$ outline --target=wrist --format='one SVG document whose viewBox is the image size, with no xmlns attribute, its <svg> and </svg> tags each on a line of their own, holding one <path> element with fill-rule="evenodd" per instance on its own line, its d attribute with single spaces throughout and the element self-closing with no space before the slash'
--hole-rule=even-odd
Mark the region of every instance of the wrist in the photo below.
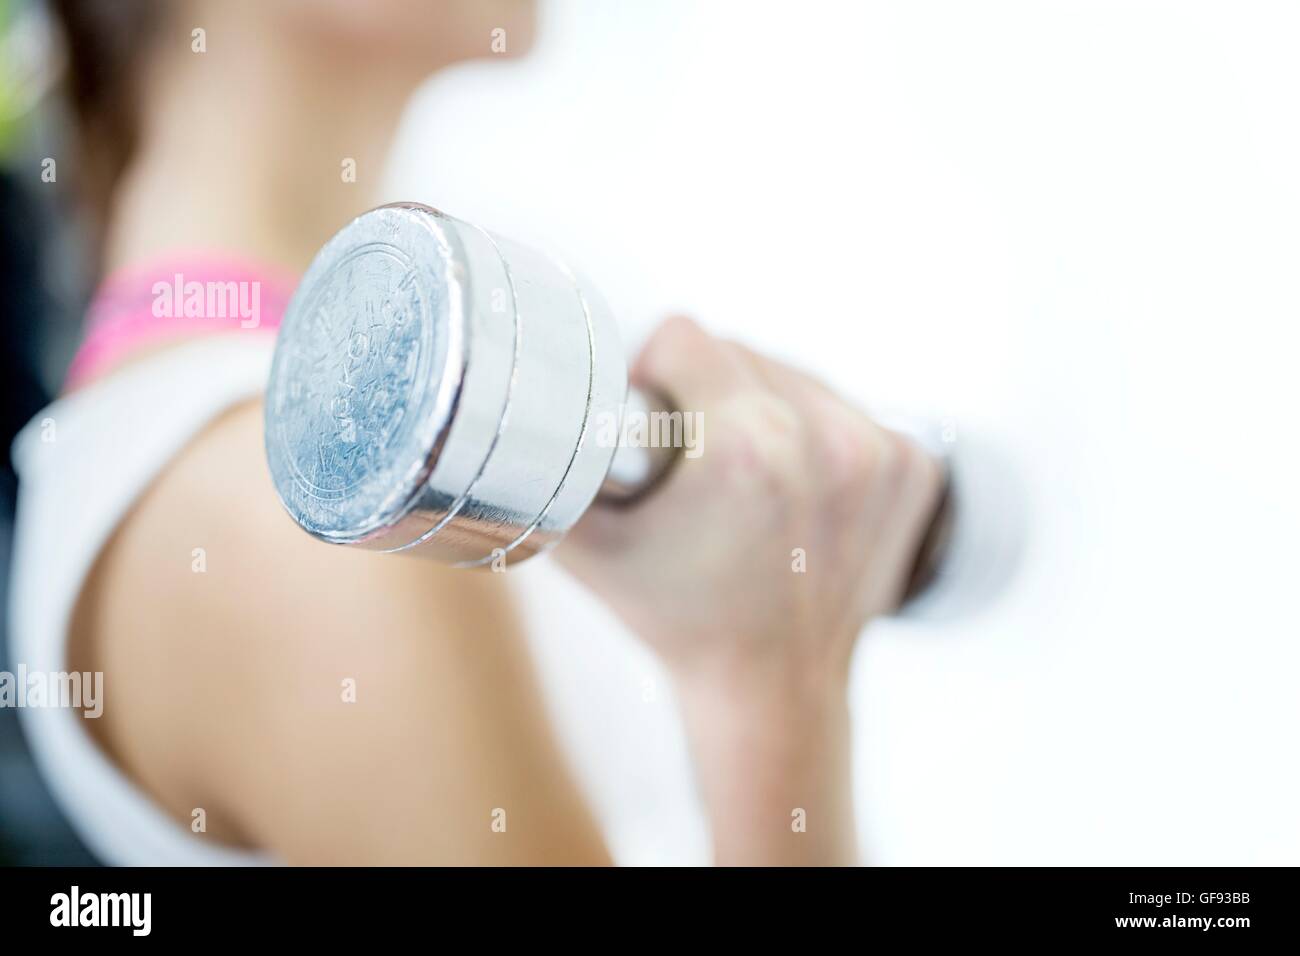
<svg viewBox="0 0 1300 956">
<path fill-rule="evenodd" d="M 695 669 L 679 678 L 679 695 L 701 792 L 712 826 L 718 863 L 849 864 L 856 859 L 856 839 L 851 800 L 846 676 L 834 670 L 777 669 L 768 662 L 735 663 Z"/>
<path fill-rule="evenodd" d="M 848 660 L 828 660 L 776 650 L 766 653 L 748 648 L 741 648 L 731 652 L 712 650 L 669 665 L 688 722 L 696 718 L 713 723 L 722 719 L 724 724 L 792 725 L 816 725 L 831 718 L 847 697 Z"/>
</svg>

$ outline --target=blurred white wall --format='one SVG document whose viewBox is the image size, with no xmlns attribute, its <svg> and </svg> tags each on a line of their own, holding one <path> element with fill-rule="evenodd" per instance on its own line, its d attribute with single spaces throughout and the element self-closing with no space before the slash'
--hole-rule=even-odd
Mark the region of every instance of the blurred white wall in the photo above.
<svg viewBox="0 0 1300 956">
<path fill-rule="evenodd" d="M 880 622 L 864 640 L 855 675 L 856 759 L 862 842 L 879 863 L 1255 864 L 1300 862 L 1298 531 L 1296 363 L 1300 342 L 1300 6 L 1285 2 L 728 2 L 632 3 L 546 3 L 537 51 L 522 63 L 479 63 L 435 79 L 413 103 L 386 190 L 562 253 L 595 279 L 621 318 L 630 349 L 668 309 L 686 309 L 710 327 L 813 369 L 862 402 L 931 408 L 1011 449 L 1033 528 L 1024 570 L 1000 604 L 951 626 Z M 538 598 L 539 654 L 558 717 L 620 857 L 628 862 L 702 862 L 708 855 L 667 686 L 654 662 L 552 568 L 536 566 L 520 575 Z"/>
</svg>

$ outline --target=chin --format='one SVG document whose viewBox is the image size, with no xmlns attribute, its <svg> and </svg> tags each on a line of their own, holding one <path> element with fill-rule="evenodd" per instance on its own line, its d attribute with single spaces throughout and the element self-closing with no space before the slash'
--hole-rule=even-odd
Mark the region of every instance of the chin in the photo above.
<svg viewBox="0 0 1300 956">
<path fill-rule="evenodd" d="M 378 53 L 391 62 L 394 57 L 414 59 L 425 58 L 435 63 L 491 57 L 517 57 L 530 51 L 536 31 L 536 0 L 368 0 L 363 4 L 348 0 L 295 0 L 275 10 L 299 36 L 314 35 L 334 46 L 350 47 L 367 55 Z"/>
<path fill-rule="evenodd" d="M 443 36 L 447 40 L 455 39 L 465 59 L 487 56 L 522 56 L 531 50 L 536 32 L 536 0 L 456 0 L 443 4 L 431 4 L 416 1 L 424 16 L 433 21 L 432 29 L 449 31 Z"/>
</svg>

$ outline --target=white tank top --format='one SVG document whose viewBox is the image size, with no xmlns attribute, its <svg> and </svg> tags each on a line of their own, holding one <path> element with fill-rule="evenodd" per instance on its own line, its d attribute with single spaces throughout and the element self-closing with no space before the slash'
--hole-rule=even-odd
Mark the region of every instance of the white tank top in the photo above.
<svg viewBox="0 0 1300 956">
<path fill-rule="evenodd" d="M 274 335 L 235 333 L 202 338 L 176 347 L 91 384 L 52 403 L 25 427 L 14 442 L 13 458 L 20 480 L 14 546 L 10 614 L 13 660 L 32 676 L 67 672 L 67 638 L 71 616 L 87 574 L 118 523 L 164 467 L 199 431 L 230 406 L 262 393 L 268 375 Z M 21 707 L 20 718 L 38 766 L 53 795 L 87 846 L 105 863 L 120 865 L 244 865 L 274 862 L 268 856 L 225 846 L 168 816 L 108 758 L 88 734 L 82 710 L 65 707 Z M 102 696 L 112 695 L 112 686 L 103 686 Z"/>
</svg>

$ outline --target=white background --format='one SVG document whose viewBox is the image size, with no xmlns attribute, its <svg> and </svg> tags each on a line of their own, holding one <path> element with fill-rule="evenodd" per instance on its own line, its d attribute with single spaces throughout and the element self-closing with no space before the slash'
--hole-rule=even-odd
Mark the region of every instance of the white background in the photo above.
<svg viewBox="0 0 1300 956">
<path fill-rule="evenodd" d="M 1297 356 L 1300 345 L 1300 5 L 1246 2 L 800 3 L 587 3 L 547 3 L 534 56 L 516 63 L 477 63 L 435 78 L 413 103 L 389 178 L 389 198 L 421 199 L 496 231 L 560 252 L 593 278 L 619 314 L 630 351 L 664 312 L 684 308 L 708 326 L 814 370 L 863 403 L 929 408 L 1006 447 L 1021 492 L 994 504 L 1023 510 L 1031 528 L 1022 571 L 999 603 L 954 624 L 879 622 L 863 640 L 854 678 L 856 783 L 864 853 L 877 863 L 1300 864 L 1297 672 Z M 627 862 L 705 862 L 708 852 L 668 688 L 652 660 L 553 568 L 535 566 L 520 575 L 537 600 L 539 658 L 559 721 L 619 858 Z"/>
</svg>

